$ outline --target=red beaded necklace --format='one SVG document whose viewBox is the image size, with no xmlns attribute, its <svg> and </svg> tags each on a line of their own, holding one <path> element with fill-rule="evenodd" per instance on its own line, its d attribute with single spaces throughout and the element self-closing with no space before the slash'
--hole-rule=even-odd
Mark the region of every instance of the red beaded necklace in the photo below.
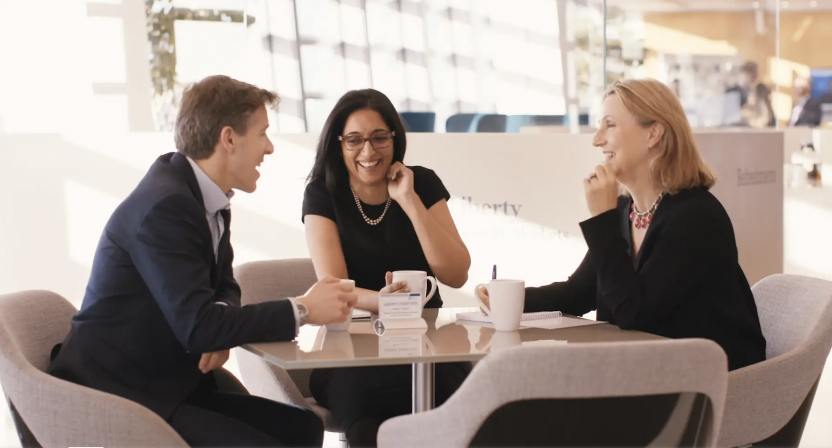
<svg viewBox="0 0 832 448">
<path fill-rule="evenodd" d="M 639 212 L 636 207 L 634 201 L 631 204 L 631 212 L 629 216 L 630 221 L 635 223 L 635 229 L 645 229 L 652 222 L 652 218 L 664 194 L 662 191 L 656 199 L 650 208 L 645 212 Z"/>
</svg>

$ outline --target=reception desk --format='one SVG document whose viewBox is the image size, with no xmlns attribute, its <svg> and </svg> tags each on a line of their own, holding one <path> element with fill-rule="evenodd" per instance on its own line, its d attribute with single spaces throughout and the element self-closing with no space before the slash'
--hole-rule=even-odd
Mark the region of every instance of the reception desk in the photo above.
<svg viewBox="0 0 832 448">
<path fill-rule="evenodd" d="M 591 146 L 592 134 L 409 134 L 406 164 L 427 166 L 437 172 L 452 195 L 449 207 L 473 258 L 468 285 L 458 290 L 441 287 L 446 303 L 456 306 L 472 305 L 472 285 L 489 279 L 492 265 L 496 264 L 501 278 L 524 278 L 529 286 L 565 279 L 577 266 L 587 250 L 578 223 L 588 217 L 581 180 L 602 160 L 601 152 Z M 0 181 L 7 195 L 0 225 L 0 293 L 33 288 L 54 290 L 78 304 L 83 295 L 97 241 L 109 215 L 132 190 L 159 154 L 174 150 L 172 133 L 136 133 L 87 136 L 53 135 L 0 135 Z M 743 269 L 752 284 L 765 276 L 783 271 L 783 141 L 766 132 L 697 133 L 696 137 L 707 160 L 720 178 L 713 192 L 721 200 L 733 220 Z M 256 260 L 308 256 L 301 220 L 301 207 L 305 181 L 314 160 L 315 134 L 271 135 L 276 152 L 264 162 L 256 194 L 238 194 L 233 201 L 234 224 L 232 234 L 237 264 Z"/>
</svg>

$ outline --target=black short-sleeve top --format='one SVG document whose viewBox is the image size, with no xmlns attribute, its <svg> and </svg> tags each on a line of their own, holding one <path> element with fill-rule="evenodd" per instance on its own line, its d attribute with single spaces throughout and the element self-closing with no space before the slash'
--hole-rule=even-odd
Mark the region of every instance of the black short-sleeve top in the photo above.
<svg viewBox="0 0 832 448">
<path fill-rule="evenodd" d="M 417 236 L 412 222 L 396 201 L 392 202 L 382 222 L 375 226 L 368 225 L 362 216 L 348 187 L 342 192 L 330 194 L 324 179 L 318 179 L 309 183 L 305 189 L 302 210 L 302 220 L 308 215 L 318 215 L 336 222 L 349 277 L 356 282 L 357 287 L 378 291 L 385 286 L 385 275 L 387 271 L 408 270 L 426 271 L 429 276 L 434 276 Z M 434 171 L 420 166 L 410 166 L 414 176 L 414 190 L 428 210 L 440 200 L 450 200 L 450 194 Z M 362 208 L 369 219 L 377 219 L 382 213 L 386 204 L 369 205 L 362 202 Z M 438 289 L 432 299 L 426 304 L 426 308 L 438 308 L 443 305 Z"/>
</svg>

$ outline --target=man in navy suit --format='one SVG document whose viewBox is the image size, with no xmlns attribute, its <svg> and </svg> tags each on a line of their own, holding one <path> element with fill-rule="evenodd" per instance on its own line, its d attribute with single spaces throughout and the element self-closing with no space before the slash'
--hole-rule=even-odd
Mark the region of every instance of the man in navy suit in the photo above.
<svg viewBox="0 0 832 448">
<path fill-rule="evenodd" d="M 323 423 L 312 412 L 250 395 L 218 390 L 214 373 L 229 357 L 228 349 L 248 343 L 294 340 L 302 323 L 325 324 L 344 320 L 357 297 L 333 278 L 321 279 L 304 296 L 241 307 L 240 289 L 232 273 L 233 250 L 230 244 L 230 200 L 235 189 L 253 193 L 259 176 L 257 168 L 274 149 L 265 132 L 269 124 L 265 107 L 277 104 L 276 94 L 224 76 L 211 76 L 185 89 L 175 129 L 176 152 L 159 157 L 136 188 L 114 212 L 101 235 L 82 307 L 73 319 L 70 334 L 56 350 L 48 372 L 57 377 L 135 401 L 163 417 L 191 446 L 322 446 Z"/>
<path fill-rule="evenodd" d="M 810 78 L 803 77 L 799 77 L 794 80 L 793 88 L 795 100 L 791 117 L 789 121 L 789 126 L 819 126 L 822 118 L 821 100 L 812 98 L 812 82 Z"/>
</svg>

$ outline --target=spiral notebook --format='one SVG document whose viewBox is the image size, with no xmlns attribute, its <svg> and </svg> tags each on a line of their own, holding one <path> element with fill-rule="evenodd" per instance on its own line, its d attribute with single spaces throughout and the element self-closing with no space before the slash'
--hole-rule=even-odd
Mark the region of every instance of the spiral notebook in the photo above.
<svg viewBox="0 0 832 448">
<path fill-rule="evenodd" d="M 523 313 L 521 320 L 523 322 L 551 319 L 562 317 L 562 313 L 559 311 L 553 311 L 547 312 Z M 456 316 L 457 320 L 462 320 L 474 322 L 491 323 L 491 320 L 489 316 L 481 312 L 477 311 L 478 312 L 469 312 L 457 313 Z"/>
<path fill-rule="evenodd" d="M 521 319 L 521 327 L 528 328 L 558 329 L 600 324 L 605 322 L 564 316 L 558 311 L 547 312 L 524 313 Z M 481 312 L 456 313 L 457 320 L 469 322 L 486 326 L 492 326 L 490 317 Z"/>
</svg>

